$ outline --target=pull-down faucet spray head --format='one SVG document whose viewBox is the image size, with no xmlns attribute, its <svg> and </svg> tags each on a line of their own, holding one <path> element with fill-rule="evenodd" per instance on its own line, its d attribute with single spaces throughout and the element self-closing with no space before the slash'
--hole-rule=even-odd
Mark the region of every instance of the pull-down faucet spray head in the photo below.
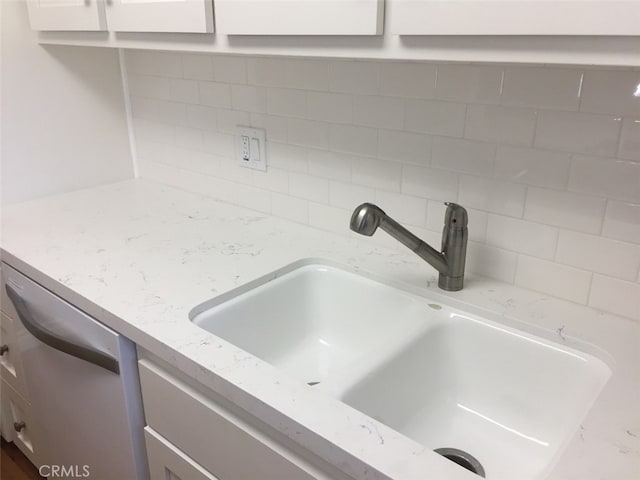
<svg viewBox="0 0 640 480">
<path fill-rule="evenodd" d="M 375 205 L 368 203 L 364 203 L 355 209 L 351 217 L 350 224 L 350 228 L 355 232 L 367 236 L 372 236 L 380 225 L 381 219 L 385 216 L 385 212 Z"/>
</svg>

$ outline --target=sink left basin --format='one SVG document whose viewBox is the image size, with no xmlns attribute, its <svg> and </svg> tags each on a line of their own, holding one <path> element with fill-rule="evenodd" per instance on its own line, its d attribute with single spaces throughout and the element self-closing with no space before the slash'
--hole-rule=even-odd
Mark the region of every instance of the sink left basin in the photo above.
<svg viewBox="0 0 640 480">
<path fill-rule="evenodd" d="M 419 327 L 424 321 L 426 306 L 415 297 L 397 289 L 349 272 L 323 264 L 307 264 L 265 278 L 252 288 L 240 287 L 215 304 L 208 302 L 194 309 L 191 320 L 199 326 L 304 382 L 313 385 L 322 382 L 328 377 L 341 372 L 346 366 L 373 352 L 380 346 Z"/>
</svg>

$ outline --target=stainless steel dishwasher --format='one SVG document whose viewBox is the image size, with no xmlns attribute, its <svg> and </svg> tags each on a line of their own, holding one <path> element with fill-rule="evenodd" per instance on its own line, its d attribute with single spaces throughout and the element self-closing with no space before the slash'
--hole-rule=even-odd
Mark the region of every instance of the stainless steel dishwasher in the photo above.
<svg viewBox="0 0 640 480">
<path fill-rule="evenodd" d="M 3 262 L 4 291 L 11 304 L 7 309 L 16 321 L 16 348 L 22 362 L 28 398 L 31 404 L 31 434 L 35 444 L 41 474 L 50 478 L 89 478 L 97 480 L 145 480 L 149 478 L 143 435 L 144 420 L 136 360 L 135 345 L 129 340 L 105 326 Z"/>
</svg>

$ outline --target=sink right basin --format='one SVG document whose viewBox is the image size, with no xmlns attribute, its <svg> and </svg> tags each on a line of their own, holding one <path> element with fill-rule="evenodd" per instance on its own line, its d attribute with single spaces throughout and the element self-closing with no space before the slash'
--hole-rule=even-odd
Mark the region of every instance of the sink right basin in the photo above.
<svg viewBox="0 0 640 480">
<path fill-rule="evenodd" d="M 342 394 L 342 401 L 430 448 L 455 448 L 472 455 L 483 465 L 487 479 L 502 480 L 543 479 L 552 467 L 557 457 L 572 436 L 611 374 L 610 369 L 597 358 L 485 320 L 444 308 L 443 314 L 434 319 L 417 338 L 381 359 L 376 367 Z"/>
</svg>

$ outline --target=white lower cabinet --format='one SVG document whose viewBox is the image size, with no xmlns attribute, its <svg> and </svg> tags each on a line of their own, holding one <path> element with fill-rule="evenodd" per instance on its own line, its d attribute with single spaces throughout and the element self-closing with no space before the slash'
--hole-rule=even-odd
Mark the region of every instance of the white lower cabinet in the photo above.
<svg viewBox="0 0 640 480">
<path fill-rule="evenodd" d="M 150 469 L 150 479 L 156 479 L 179 480 L 220 480 L 207 471 L 151 428 L 147 426 L 145 429 L 145 440 Z"/>
<path fill-rule="evenodd" d="M 13 442 L 34 465 L 39 466 L 36 449 L 34 443 L 34 427 L 30 412 L 30 403 L 27 396 L 21 360 L 16 345 L 15 313 L 3 288 L 0 294 L 0 357 L 0 433 L 6 441 Z M 4 285 L 2 278 L 2 269 L 0 269 L 0 285 Z"/>
<path fill-rule="evenodd" d="M 332 478 L 314 464 L 280 444 L 234 413 L 229 411 L 199 391 L 147 360 L 140 360 L 139 367 L 142 394 L 146 420 L 145 437 L 152 479 L 189 480 L 246 480 L 250 479 L 271 480 L 304 480 Z"/>
<path fill-rule="evenodd" d="M 34 465 L 40 466 L 36 455 L 37 451 L 34 447 L 33 436 L 32 437 L 33 426 L 30 416 L 30 404 L 6 382 L 2 379 L 0 390 L 0 411 L 2 419 L 2 435 L 6 440 L 14 443 L 21 451 Z"/>
</svg>

